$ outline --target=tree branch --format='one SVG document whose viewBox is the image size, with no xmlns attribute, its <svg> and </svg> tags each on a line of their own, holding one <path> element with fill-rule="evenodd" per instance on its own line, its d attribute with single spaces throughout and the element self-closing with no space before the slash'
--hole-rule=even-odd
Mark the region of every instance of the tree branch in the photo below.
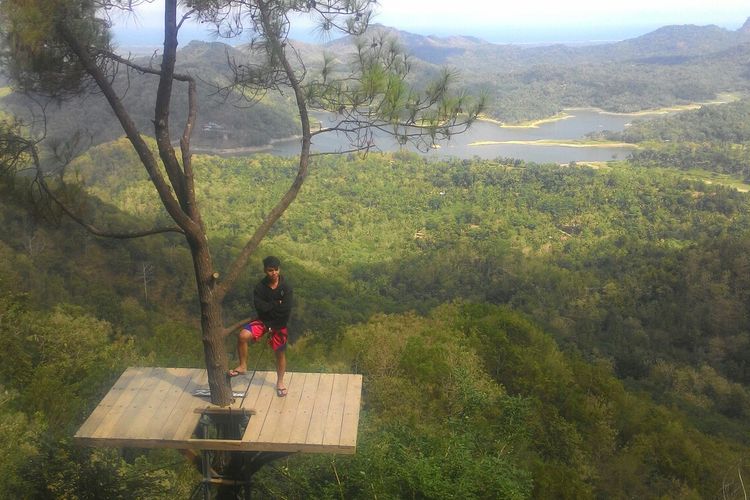
<svg viewBox="0 0 750 500">
<path fill-rule="evenodd" d="M 250 322 L 255 319 L 255 316 L 249 316 L 227 327 L 223 331 L 222 336 L 225 337 L 227 336 L 244 325 Z"/>
<path fill-rule="evenodd" d="M 260 12 L 260 22 L 270 47 L 273 56 L 277 58 L 283 69 L 294 92 L 302 127 L 302 143 L 299 158 L 297 174 L 288 190 L 267 215 L 243 248 L 238 256 L 231 265 L 224 281 L 218 285 L 215 291 L 220 301 L 224 298 L 228 290 L 231 289 L 241 272 L 246 266 L 250 256 L 257 248 L 263 238 L 297 196 L 308 173 L 311 140 L 310 119 L 306 104 L 306 100 L 301 83 L 298 79 L 286 55 L 285 46 L 272 23 L 272 9 L 266 1 L 260 0 L 256 3 Z"/>
<path fill-rule="evenodd" d="M 107 100 L 148 173 L 167 211 L 181 229 L 195 231 L 197 226 L 182 210 L 160 172 L 154 156 L 114 90 L 111 84 L 97 64 L 93 61 L 87 49 L 83 47 L 75 36 L 63 24 L 61 30 L 66 41 L 88 72 L 94 79 Z"/>
<path fill-rule="evenodd" d="M 39 182 L 39 184 L 52 201 L 70 218 L 89 232 L 97 236 L 115 239 L 130 239 L 170 232 L 184 234 L 183 230 L 177 226 L 165 227 L 159 227 L 141 230 L 135 230 L 124 232 L 113 232 L 102 230 L 91 224 L 86 222 L 78 216 L 53 194 L 45 182 Z"/>
<path fill-rule="evenodd" d="M 156 99 L 154 124 L 156 140 L 160 156 L 177 198 L 183 211 L 189 213 L 187 192 L 184 177 L 169 136 L 169 117 L 174 71 L 176 62 L 177 38 L 178 31 L 176 17 L 176 6 L 177 0 L 165 0 L 164 23 L 165 27 L 164 38 L 164 45 L 160 75 Z"/>
<path fill-rule="evenodd" d="M 162 70 L 150 66 L 146 66 L 138 64 L 127 58 L 121 56 L 110 51 L 99 50 L 100 55 L 124 65 L 142 74 L 151 74 L 157 76 L 162 76 Z M 172 78 L 179 81 L 188 82 L 195 80 L 189 75 L 177 73 L 173 73 Z"/>
<path fill-rule="evenodd" d="M 129 239 L 170 232 L 185 234 L 181 228 L 175 226 L 167 227 L 159 227 L 147 229 L 121 232 L 116 232 L 103 230 L 85 221 L 72 210 L 54 194 L 47 184 L 41 168 L 41 164 L 35 144 L 30 141 L 19 138 L 18 139 L 26 143 L 25 152 L 30 155 L 32 160 L 32 167 L 36 172 L 35 181 L 42 189 L 45 194 L 70 218 L 90 233 L 97 236 L 115 239 Z"/>
</svg>

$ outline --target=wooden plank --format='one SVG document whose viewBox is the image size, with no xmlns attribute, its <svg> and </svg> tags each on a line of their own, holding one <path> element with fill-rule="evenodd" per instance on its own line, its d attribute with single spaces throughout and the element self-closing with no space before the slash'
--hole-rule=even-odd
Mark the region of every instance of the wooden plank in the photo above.
<svg viewBox="0 0 750 500">
<path fill-rule="evenodd" d="M 283 397 L 276 396 L 275 400 L 271 404 L 262 429 L 257 439 L 258 442 L 274 442 L 279 441 L 277 434 L 282 430 L 281 421 L 284 415 L 288 413 L 292 413 L 292 419 L 301 395 L 301 390 L 304 383 L 303 377 L 299 374 L 290 373 L 284 378 L 288 389 L 287 396 Z"/>
<path fill-rule="evenodd" d="M 232 389 L 246 391 L 246 398 L 239 398 L 230 406 L 235 409 L 255 410 L 242 440 L 202 440 L 191 437 L 203 409 L 231 412 L 230 408 L 213 407 L 207 398 L 192 396 L 194 389 L 207 386 L 206 370 L 169 368 L 128 368 L 76 433 L 76 441 L 81 444 L 149 448 L 183 448 L 215 450 L 299 452 L 314 453 L 355 453 L 362 383 L 362 375 L 340 375 L 289 372 L 287 380 L 289 392 L 285 398 L 277 397 L 275 391 L 276 373 L 271 371 L 259 372 Z"/>
<path fill-rule="evenodd" d="M 154 393 L 159 386 L 159 372 L 163 370 L 159 368 L 152 368 L 150 371 L 142 376 L 143 382 L 138 389 L 133 392 L 133 397 L 121 413 L 109 435 L 126 438 L 141 437 L 131 432 L 134 426 L 139 422 L 148 425 L 150 422 L 142 420 L 142 413 L 147 405 L 148 401 L 152 400 Z"/>
<path fill-rule="evenodd" d="M 117 400 L 121 397 L 128 385 L 132 383 L 139 373 L 139 368 L 129 367 L 121 375 L 107 394 L 103 398 L 84 423 L 78 430 L 75 436 L 77 438 L 91 436 L 105 419 L 111 408 L 116 404 Z"/>
<path fill-rule="evenodd" d="M 249 441 L 253 442 L 257 441 L 265 423 L 271 404 L 276 397 L 275 389 L 276 377 L 275 373 L 269 372 L 257 372 L 255 377 L 259 379 L 260 384 L 260 388 L 257 399 L 255 401 L 254 409 L 256 413 L 251 418 L 243 436 L 242 441 Z"/>
<path fill-rule="evenodd" d="M 287 397 L 292 397 L 293 405 L 288 405 L 285 409 L 278 426 L 275 438 L 275 442 L 280 443 L 303 443 L 308 429 L 313 406 L 315 399 L 315 393 L 320 378 L 320 374 L 305 373 L 298 373 L 295 382 L 295 389 L 294 393 L 290 393 Z"/>
<path fill-rule="evenodd" d="M 199 449 L 219 450 L 242 451 L 244 446 L 245 448 L 247 444 L 240 440 L 211 439 L 207 440 L 201 439 L 191 439 L 186 444 L 186 448 Z"/>
<path fill-rule="evenodd" d="M 186 437 L 177 435 L 178 431 L 186 418 L 191 418 L 196 424 L 199 417 L 193 413 L 193 409 L 205 402 L 199 398 L 192 395 L 192 392 L 202 384 L 207 378 L 206 370 L 193 370 L 189 383 L 185 386 L 184 391 L 175 403 L 168 417 L 163 421 L 159 437 L 166 440 L 178 439 Z M 187 438 L 191 437 L 188 434 Z"/>
<path fill-rule="evenodd" d="M 343 447 L 348 447 L 355 448 L 357 440 L 359 418 L 361 407 L 361 394 L 363 379 L 362 375 L 349 375 L 350 380 L 347 389 L 345 404 L 344 403 L 342 426 L 339 445 Z"/>
<path fill-rule="evenodd" d="M 243 384 L 233 389 L 241 390 L 245 390 L 246 394 L 245 397 L 240 399 L 239 403 L 242 409 L 254 409 L 262 388 L 266 382 L 266 378 L 271 376 L 273 372 L 265 371 L 256 371 L 251 377 L 250 381 Z"/>
<path fill-rule="evenodd" d="M 318 444 L 314 445 L 295 443 L 255 443 L 237 440 L 213 440 L 191 439 L 178 440 L 144 439 L 112 438 L 106 440 L 90 438 L 81 438 L 76 440 L 80 445 L 101 446 L 105 442 L 107 446 L 116 447 L 146 448 L 159 449 L 167 448 L 174 449 L 215 450 L 238 451 L 264 451 L 298 453 L 321 453 L 352 454 L 356 450 L 352 447 L 342 447 Z"/>
<path fill-rule="evenodd" d="M 333 388 L 334 374 L 323 373 L 320 377 L 313 409 L 307 435 L 305 439 L 305 444 L 322 444 L 330 401 Z"/>
<path fill-rule="evenodd" d="M 342 424 L 343 413 L 349 379 L 346 375 L 339 374 L 335 374 L 332 392 L 328 410 L 322 443 L 325 445 L 338 445 L 340 439 Z"/>
<path fill-rule="evenodd" d="M 120 429 L 121 422 L 120 418 L 129 408 L 132 402 L 139 393 L 141 388 L 146 381 L 153 368 L 147 367 L 145 368 L 136 368 L 138 372 L 132 383 L 128 384 L 123 393 L 107 414 L 106 418 L 91 436 L 99 438 L 106 437 L 117 436 Z"/>
<path fill-rule="evenodd" d="M 199 375 L 193 378 L 186 394 L 187 398 L 181 398 L 181 408 L 175 407 L 175 420 L 180 420 L 174 430 L 174 434 L 170 437 L 173 439 L 190 439 L 200 418 L 199 414 L 193 413 L 195 408 L 203 407 L 209 404 L 207 398 L 198 397 L 192 395 L 193 390 L 207 384 L 207 372 L 202 370 Z M 191 387 L 194 382 L 196 387 Z"/>
<path fill-rule="evenodd" d="M 241 408 L 234 408 L 231 406 L 224 407 L 211 405 L 209 405 L 204 408 L 195 408 L 193 412 L 203 415 L 213 415 L 225 417 L 235 415 L 251 415 L 256 413 L 252 410 Z"/>
<path fill-rule="evenodd" d="M 154 418 L 158 410 L 165 407 L 172 407 L 175 402 L 167 399 L 170 389 L 174 387 L 174 374 L 166 369 L 157 368 L 153 370 L 148 380 L 141 389 L 151 385 L 151 390 L 145 393 L 146 398 L 135 398 L 129 411 L 124 414 L 121 419 L 130 418 L 129 422 L 121 436 L 128 438 L 143 438 L 154 434 L 154 429 L 161 429 L 161 421 Z M 183 384 L 180 390 L 185 389 Z"/>
<path fill-rule="evenodd" d="M 185 392 L 192 379 L 200 370 L 185 368 L 168 368 L 168 373 L 171 378 L 171 382 L 170 386 L 164 395 L 164 400 L 158 406 L 151 416 L 152 423 L 149 427 L 144 437 L 148 439 L 159 438 L 163 436 L 165 425 L 173 414 L 175 407 Z"/>
<path fill-rule="evenodd" d="M 230 379 L 230 385 L 232 392 L 233 399 L 228 407 L 239 409 L 242 401 L 243 401 L 248 381 L 252 380 L 252 372 L 247 373 L 249 374 Z M 205 383 L 199 387 L 192 389 L 191 394 L 196 397 L 201 398 L 202 402 L 210 403 L 211 399 L 210 388 L 207 377 L 206 378 Z"/>
</svg>

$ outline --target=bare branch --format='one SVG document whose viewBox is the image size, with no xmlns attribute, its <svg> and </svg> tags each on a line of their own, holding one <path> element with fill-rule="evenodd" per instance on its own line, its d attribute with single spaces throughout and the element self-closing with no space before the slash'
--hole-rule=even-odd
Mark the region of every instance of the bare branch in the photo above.
<svg viewBox="0 0 750 500">
<path fill-rule="evenodd" d="M 51 191 L 41 176 L 38 179 L 39 184 L 47 195 L 64 213 L 88 232 L 97 236 L 115 239 L 130 239 L 170 232 L 184 234 L 183 230 L 177 226 L 161 227 L 139 230 L 135 230 L 120 232 L 116 232 L 104 230 L 98 228 L 92 224 L 86 222 L 69 208 Z"/>
<path fill-rule="evenodd" d="M 277 32 L 273 32 L 273 11 L 265 2 L 259 1 L 258 6 L 260 15 L 259 22 L 268 37 L 271 54 L 283 69 L 294 92 L 302 127 L 302 139 L 297 174 L 289 189 L 266 216 L 229 268 L 226 279 L 217 288 L 215 292 L 221 301 L 245 267 L 249 258 L 258 246 L 260 242 L 297 196 L 307 175 L 309 163 L 311 139 L 310 120 L 307 108 L 305 95 L 301 83 L 298 79 L 286 55 L 285 45 Z"/>
<path fill-rule="evenodd" d="M 110 51 L 100 50 L 97 52 L 103 56 L 126 66 L 142 74 L 150 74 L 158 76 L 163 75 L 161 70 L 151 66 L 145 66 L 138 64 L 127 58 L 121 56 Z M 172 73 L 172 79 L 185 82 L 190 82 L 194 81 L 193 77 L 189 75 L 177 73 Z"/>
<path fill-rule="evenodd" d="M 223 336 L 225 337 L 238 329 L 246 324 L 250 323 L 256 316 L 249 316 L 227 327 L 223 331 Z"/>
<path fill-rule="evenodd" d="M 89 54 L 72 33 L 64 32 L 63 34 L 73 50 L 84 66 L 97 83 L 118 119 L 156 188 L 162 202 L 170 215 L 183 230 L 194 229 L 195 224 L 182 210 L 159 170 L 155 159 L 150 149 L 141 136 L 139 131 L 135 124 L 112 87 L 110 81 L 92 59 Z"/>
<path fill-rule="evenodd" d="M 37 142 L 23 137 L 9 129 L 0 134 L 0 149 L 3 168 L 8 169 L 10 173 L 18 173 L 18 165 L 30 165 L 25 169 L 35 171 L 34 181 L 46 196 L 50 200 L 64 213 L 90 233 L 98 236 L 119 239 L 135 238 L 153 234 L 169 232 L 183 232 L 179 227 L 159 227 L 147 229 L 117 232 L 113 231 L 103 230 L 90 223 L 86 222 L 82 217 L 77 214 L 50 189 L 46 181 L 37 149 Z M 61 180 L 65 169 L 63 165 L 56 174 Z"/>
</svg>

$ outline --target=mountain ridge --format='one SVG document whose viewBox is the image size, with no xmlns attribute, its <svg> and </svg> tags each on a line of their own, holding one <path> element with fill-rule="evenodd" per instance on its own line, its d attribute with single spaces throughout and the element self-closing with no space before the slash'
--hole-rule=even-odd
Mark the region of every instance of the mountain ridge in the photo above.
<svg viewBox="0 0 750 500">
<path fill-rule="evenodd" d="M 402 44 L 407 51 L 417 57 L 428 55 L 430 49 L 447 51 L 453 54 L 461 54 L 467 50 L 480 48 L 484 51 L 496 51 L 501 54 L 514 55 L 522 53 L 529 54 L 549 52 L 581 53 L 600 52 L 604 49 L 615 49 L 617 54 L 629 50 L 645 51 L 651 54 L 672 51 L 683 53 L 698 50 L 721 50 L 750 40 L 750 16 L 741 28 L 733 31 L 712 24 L 699 26 L 690 24 L 663 26 L 640 36 L 614 42 L 593 43 L 585 46 L 556 43 L 527 45 L 507 43 L 494 43 L 475 36 L 458 35 L 442 36 L 417 34 L 380 24 L 372 24 L 365 37 L 385 34 L 393 36 Z M 343 37 L 322 45 L 328 48 L 341 47 L 350 42 L 352 37 Z M 444 61 L 448 57 L 435 57 L 436 60 Z"/>
<path fill-rule="evenodd" d="M 595 107 L 614 112 L 630 112 L 711 100 L 721 93 L 750 93 L 750 76 L 745 55 L 750 41 L 750 18 L 740 29 L 733 31 L 716 26 L 674 25 L 665 26 L 635 38 L 616 42 L 582 46 L 559 44 L 536 46 L 492 43 L 477 37 L 457 35 L 453 36 L 421 35 L 374 23 L 364 37 L 371 40 L 395 39 L 412 60 L 410 82 L 416 86 L 425 85 L 445 67 L 457 74 L 456 89 L 471 94 L 483 93 L 488 96 L 487 116 L 504 123 L 518 123 L 552 116 L 569 107 Z M 229 89 L 233 77 L 226 64 L 253 64 L 251 45 L 230 45 L 217 41 L 192 41 L 179 49 L 178 68 L 196 76 L 204 88 L 195 145 L 203 148 L 220 147 L 226 149 L 260 147 L 274 140 L 293 136 L 297 133 L 293 105 L 283 96 L 267 96 L 251 108 Z M 49 129 L 65 133 L 78 127 L 92 130 L 108 141 L 122 133 L 93 98 L 75 106 L 60 118 L 62 125 Z M 350 36 L 319 44 L 290 40 L 290 44 L 305 62 L 305 70 L 312 75 L 327 53 L 334 54 L 342 66 L 355 49 Z M 147 82 L 145 77 L 136 75 L 127 85 L 139 90 L 129 92 L 126 98 L 135 101 L 139 121 L 148 131 L 152 113 L 153 82 Z M 25 107 L 19 95 L 3 97 L 3 106 L 15 111 Z M 183 105 L 177 96 L 174 101 L 179 114 Z"/>
</svg>

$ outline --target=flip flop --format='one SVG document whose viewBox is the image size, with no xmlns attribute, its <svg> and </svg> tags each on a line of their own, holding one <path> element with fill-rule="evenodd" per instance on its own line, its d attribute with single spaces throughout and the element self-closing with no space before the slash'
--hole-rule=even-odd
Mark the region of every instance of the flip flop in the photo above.
<svg viewBox="0 0 750 500">
<path fill-rule="evenodd" d="M 288 391 L 288 389 L 286 388 L 277 388 L 276 391 L 278 397 L 284 397 L 287 395 Z"/>
<path fill-rule="evenodd" d="M 236 377 L 240 375 L 243 375 L 247 372 L 241 371 L 239 371 L 235 369 L 232 369 L 228 371 L 228 376 L 231 378 Z"/>
</svg>

